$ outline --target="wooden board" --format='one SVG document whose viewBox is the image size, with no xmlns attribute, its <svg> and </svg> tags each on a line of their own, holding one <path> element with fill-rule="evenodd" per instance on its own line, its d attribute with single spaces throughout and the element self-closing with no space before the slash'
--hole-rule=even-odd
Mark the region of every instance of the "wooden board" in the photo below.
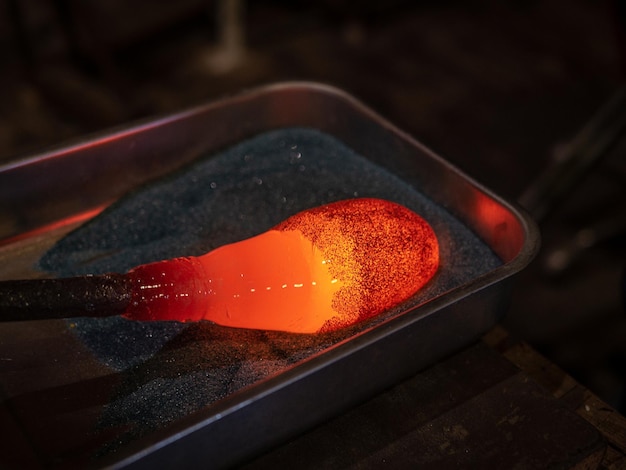
<svg viewBox="0 0 626 470">
<path fill-rule="evenodd" d="M 543 358 L 526 346 L 517 346 L 501 353 L 483 341 L 426 370 L 343 415 L 256 459 L 245 467 L 249 469 L 281 468 L 377 468 L 384 465 L 388 468 L 585 468 L 618 468 L 624 461 L 623 433 L 625 428 L 603 421 L 598 413 L 606 417 L 608 408 L 591 399 L 580 402 L 572 398 L 577 389 L 589 398 L 589 393 L 560 371 Z M 534 380 L 536 370 L 544 371 L 544 379 Z M 558 384 L 573 384 L 566 392 Z M 590 419 L 581 416 L 581 411 L 595 417 Z M 520 365 L 529 368 L 530 372 L 520 369 Z M 560 375 L 560 380 L 546 377 Z"/>
</svg>

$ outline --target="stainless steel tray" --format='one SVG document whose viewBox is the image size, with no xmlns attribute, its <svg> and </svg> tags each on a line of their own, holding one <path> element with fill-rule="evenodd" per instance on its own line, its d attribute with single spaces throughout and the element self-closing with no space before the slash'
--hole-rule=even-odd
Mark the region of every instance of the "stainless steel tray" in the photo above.
<svg viewBox="0 0 626 470">
<path fill-rule="evenodd" d="M 241 462 L 358 403 L 478 339 L 504 314 L 511 277 L 531 262 L 540 242 L 536 227 L 523 211 L 488 191 L 347 94 L 329 86 L 307 83 L 287 83 L 268 86 L 173 115 L 96 136 L 0 167 L 0 279 L 42 276 L 33 266 L 41 254 L 63 235 L 127 192 L 187 164 L 200 155 L 211 153 L 263 132 L 290 127 L 314 128 L 337 138 L 374 164 L 400 177 L 474 232 L 503 261 L 499 266 L 327 348 L 272 377 L 261 380 L 109 452 L 102 452 L 81 440 L 87 423 L 90 432 L 106 440 L 106 432 L 99 428 L 98 416 L 110 397 L 99 395 L 99 384 L 112 380 L 111 370 L 91 356 L 90 350 L 72 339 L 72 323 L 56 322 L 0 324 L 0 384 L 3 388 L 4 433 L 14 435 L 6 444 L 13 463 L 47 466 L 103 466 L 144 468 L 199 466 L 222 467 Z M 55 436 L 46 445 L 38 427 L 38 416 L 63 423 L 64 434 Z M 77 383 L 94 394 L 75 404 L 64 404 L 64 393 Z"/>
</svg>

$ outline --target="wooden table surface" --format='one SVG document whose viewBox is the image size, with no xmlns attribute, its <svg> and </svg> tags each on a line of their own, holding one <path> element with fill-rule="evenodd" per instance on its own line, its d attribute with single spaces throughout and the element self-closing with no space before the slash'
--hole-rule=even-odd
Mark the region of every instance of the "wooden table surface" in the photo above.
<svg viewBox="0 0 626 470">
<path fill-rule="evenodd" d="M 479 342 L 359 406 L 247 464 L 246 469 L 281 468 L 504 468 L 528 469 L 532 468 L 603 469 L 626 468 L 626 419 L 525 343 L 511 341 L 505 329 L 497 326 Z"/>
</svg>

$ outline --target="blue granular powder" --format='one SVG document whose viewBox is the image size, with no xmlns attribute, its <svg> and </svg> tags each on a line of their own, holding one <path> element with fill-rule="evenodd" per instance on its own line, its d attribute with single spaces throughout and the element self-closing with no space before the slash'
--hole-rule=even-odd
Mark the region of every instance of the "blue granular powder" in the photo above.
<svg viewBox="0 0 626 470">
<path fill-rule="evenodd" d="M 424 217 L 432 226 L 439 239 L 441 266 L 435 278 L 408 303 L 417 305 L 492 270 L 502 263 L 491 250 L 460 222 L 405 181 L 369 161 L 330 135 L 312 129 L 284 128 L 259 135 L 213 155 L 209 155 L 177 172 L 128 194 L 95 218 L 58 242 L 40 261 L 40 268 L 58 276 L 125 272 L 137 265 L 180 256 L 201 255 L 217 247 L 262 233 L 297 212 L 334 201 L 357 197 L 378 197 L 402 204 Z M 200 409 L 243 388 L 286 369 L 296 363 L 399 312 L 390 311 L 367 323 L 327 335 L 304 335 L 223 328 L 206 322 L 183 324 L 171 322 L 139 323 L 116 317 L 100 319 L 74 319 L 72 329 L 99 360 L 120 376 L 119 385 L 100 419 L 102 428 L 121 427 L 127 433 L 116 437 L 116 442 L 125 442 Z"/>
</svg>

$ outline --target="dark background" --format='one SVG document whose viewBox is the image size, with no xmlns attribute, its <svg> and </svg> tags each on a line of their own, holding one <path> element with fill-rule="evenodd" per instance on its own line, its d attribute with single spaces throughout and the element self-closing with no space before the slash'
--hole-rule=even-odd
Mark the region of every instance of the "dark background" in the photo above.
<svg viewBox="0 0 626 470">
<path fill-rule="evenodd" d="M 546 170 L 569 156 L 575 138 L 591 118 L 622 86 L 624 75 L 624 18 L 618 1 L 562 0 L 497 2 L 488 0 L 454 1 L 253 1 L 244 5 L 239 20 L 239 47 L 228 47 L 217 1 L 33 0 L 0 1 L 0 165 L 76 137 L 138 119 L 174 111 L 262 84 L 297 79 L 321 81 L 345 89 L 481 182 L 508 199 L 517 200 Z M 625 254 L 624 219 L 626 212 L 626 144 L 618 140 L 611 152 L 591 167 L 541 223 L 543 248 L 535 263 L 521 275 L 505 325 L 514 336 L 527 340 L 609 403 L 625 411 L 626 321 L 623 304 Z M 610 226 L 608 237 L 583 250 L 568 269 L 555 271 L 547 262 L 555 251 L 574 241 L 580 230 L 598 224 Z"/>
</svg>

